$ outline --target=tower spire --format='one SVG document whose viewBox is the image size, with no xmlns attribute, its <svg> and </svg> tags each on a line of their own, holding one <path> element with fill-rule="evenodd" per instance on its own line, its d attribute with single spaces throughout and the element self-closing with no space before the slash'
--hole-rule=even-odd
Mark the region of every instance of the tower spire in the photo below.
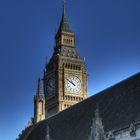
<svg viewBox="0 0 140 140">
<path fill-rule="evenodd" d="M 68 22 L 66 14 L 66 0 L 62 0 L 62 4 L 63 10 L 61 21 L 56 35 L 57 38 L 60 34 L 60 33 L 65 32 L 69 33 L 73 33 L 68 23 Z"/>
<path fill-rule="evenodd" d="M 91 132 L 89 138 L 89 140 L 106 140 L 104 129 L 103 123 L 102 122 L 102 118 L 100 116 L 99 111 L 99 107 L 97 104 L 94 117 L 92 120 Z"/>
<path fill-rule="evenodd" d="M 43 95 L 42 96 L 41 84 L 41 80 L 42 79 L 38 78 L 38 82 L 36 95 L 34 97 L 34 123 L 36 123 L 44 119 L 45 119 L 45 99 Z"/>
<path fill-rule="evenodd" d="M 62 0 L 63 4 L 63 14 L 66 15 L 66 0 Z"/>
<path fill-rule="evenodd" d="M 40 78 L 38 78 L 38 82 L 37 93 L 38 96 L 42 95 L 41 86 L 41 82 Z"/>
</svg>

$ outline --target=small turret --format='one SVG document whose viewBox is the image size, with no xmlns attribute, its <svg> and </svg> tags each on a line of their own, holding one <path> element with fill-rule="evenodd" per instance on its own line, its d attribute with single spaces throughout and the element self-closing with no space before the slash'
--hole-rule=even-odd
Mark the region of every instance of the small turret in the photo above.
<svg viewBox="0 0 140 140">
<path fill-rule="evenodd" d="M 42 96 L 41 83 L 40 77 L 38 80 L 37 92 L 35 96 L 34 97 L 34 123 L 36 123 L 40 121 L 45 119 L 45 99 L 43 95 Z"/>
<path fill-rule="evenodd" d="M 92 121 L 91 132 L 89 138 L 89 140 L 106 140 L 105 134 L 104 131 L 104 127 L 102 123 L 102 118 L 100 117 L 99 110 L 98 105 L 95 111 L 95 115 Z"/>
<path fill-rule="evenodd" d="M 45 140 L 51 140 L 50 135 L 50 129 L 48 125 L 47 125 L 46 129 L 46 133 Z"/>
</svg>

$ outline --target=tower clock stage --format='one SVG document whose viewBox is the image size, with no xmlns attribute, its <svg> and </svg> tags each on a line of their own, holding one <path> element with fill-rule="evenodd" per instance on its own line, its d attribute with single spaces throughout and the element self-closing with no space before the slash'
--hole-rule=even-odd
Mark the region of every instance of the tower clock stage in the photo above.
<svg viewBox="0 0 140 140">
<path fill-rule="evenodd" d="M 81 58 L 77 52 L 75 42 L 75 37 L 74 33 L 69 26 L 66 14 L 66 6 L 64 1 L 63 5 L 63 9 L 62 18 L 57 32 L 55 36 L 55 45 L 53 54 L 50 60 L 46 66 L 46 68 L 44 72 L 44 85 L 45 105 L 45 111 L 46 117 L 50 116 L 71 106 L 87 98 L 87 73 L 85 67 L 85 61 Z"/>
</svg>

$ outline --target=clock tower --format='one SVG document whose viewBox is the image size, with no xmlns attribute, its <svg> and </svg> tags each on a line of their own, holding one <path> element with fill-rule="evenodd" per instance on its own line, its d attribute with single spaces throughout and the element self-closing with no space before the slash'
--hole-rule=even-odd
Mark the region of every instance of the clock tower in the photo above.
<svg viewBox="0 0 140 140">
<path fill-rule="evenodd" d="M 74 32 L 71 29 L 68 23 L 67 17 L 66 14 L 66 10 L 65 1 L 63 4 L 63 12 L 62 17 L 59 28 L 55 36 L 55 45 L 53 54 L 50 60 L 46 66 L 46 68 L 44 72 L 44 86 L 45 102 L 45 106 L 46 118 L 75 104 L 87 98 L 87 73 L 85 67 L 85 63 L 83 59 L 79 56 L 76 49 L 75 38 Z"/>
</svg>

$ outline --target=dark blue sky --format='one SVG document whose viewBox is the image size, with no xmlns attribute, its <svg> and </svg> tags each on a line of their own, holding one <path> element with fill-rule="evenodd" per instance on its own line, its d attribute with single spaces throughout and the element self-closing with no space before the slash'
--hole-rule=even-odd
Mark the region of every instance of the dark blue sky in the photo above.
<svg viewBox="0 0 140 140">
<path fill-rule="evenodd" d="M 60 22 L 62 10 L 61 0 L 22 0 L 24 1 L 16 0 L 1 0 L 0 3 L 0 140 L 13 140 L 25 126 L 27 122 L 33 115 L 33 97 L 36 92 L 37 80 L 39 76 L 43 77 L 43 71 L 46 60 L 46 56 L 50 58 L 53 51 L 55 32 Z M 76 43 L 78 52 L 81 56 L 86 58 L 86 64 L 89 76 L 89 95 L 92 95 L 126 78 L 140 71 L 140 0 L 80 0 L 76 1 L 72 0 L 68 0 L 67 5 L 67 13 L 70 25 L 76 35 Z"/>
</svg>

